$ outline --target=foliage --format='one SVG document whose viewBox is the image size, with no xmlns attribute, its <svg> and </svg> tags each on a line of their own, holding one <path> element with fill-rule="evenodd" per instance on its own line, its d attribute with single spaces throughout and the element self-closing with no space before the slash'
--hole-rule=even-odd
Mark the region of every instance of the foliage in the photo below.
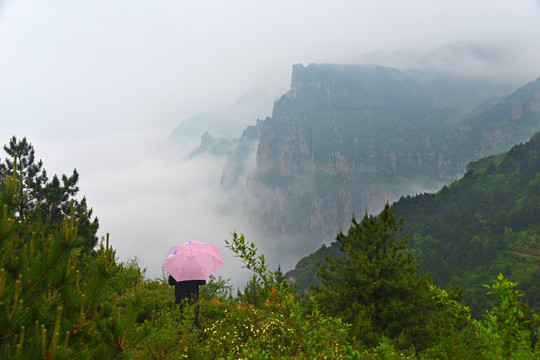
<svg viewBox="0 0 540 360">
<path fill-rule="evenodd" d="M 328 357 L 340 357 L 348 346 L 347 336 L 348 332 L 348 326 L 342 323 L 341 319 L 324 316 L 319 312 L 316 302 L 311 298 L 308 309 L 298 302 L 285 284 L 278 280 L 275 273 L 268 270 L 263 253 L 257 256 L 257 249 L 254 243 L 246 243 L 244 236 L 233 232 L 231 241 L 226 244 L 236 255 L 242 259 L 244 266 L 254 272 L 257 276 L 256 281 L 268 290 L 270 297 L 267 303 L 274 310 L 269 313 L 269 318 L 287 325 L 293 335 L 290 341 L 294 346 L 298 346 L 299 355 L 306 359 Z M 264 359 L 268 355 L 264 350 L 257 358 Z"/>
<path fill-rule="evenodd" d="M 119 263 L 107 237 L 103 239 L 94 253 L 80 251 L 86 239 L 78 233 L 78 217 L 74 210 L 56 226 L 27 210 L 19 217 L 22 182 L 15 158 L 11 174 L 4 172 L 0 186 L 0 201 L 3 205 L 0 222 L 0 358 L 7 359 L 248 359 L 539 359 L 540 317 L 532 310 L 518 301 L 527 297 L 517 290 L 518 285 L 500 274 L 488 290 L 496 299 L 496 304 L 479 319 L 473 318 L 469 307 L 459 302 L 455 294 L 431 285 L 430 278 L 417 275 L 418 264 L 406 247 L 409 238 L 401 232 L 402 220 L 396 220 L 388 204 L 378 217 L 365 215 L 360 224 L 354 219 L 347 235 L 340 232 L 336 239 L 342 254 L 327 261 L 320 269 L 322 282 L 315 296 L 297 296 L 295 286 L 287 283 L 280 268 L 271 271 L 255 245 L 236 233 L 227 245 L 255 275 L 242 291 L 233 299 L 230 281 L 212 276 L 201 290 L 200 303 L 181 308 L 174 304 L 173 290 L 164 279 L 147 279 L 136 258 Z M 538 238 L 533 229 L 515 231 L 505 227 L 504 237 L 511 240 L 512 248 L 533 257 Z M 194 311 L 200 311 L 200 328 L 193 327 Z M 530 274 L 536 274 L 535 262 L 528 258 Z M 489 236 L 477 236 L 476 242 L 490 242 Z M 425 254 L 416 249 L 416 253 L 425 258 Z M 500 171 L 497 164 L 491 171 Z"/>
<path fill-rule="evenodd" d="M 232 297 L 232 291 L 233 287 L 230 283 L 230 279 L 224 279 L 220 276 L 216 278 L 215 275 L 210 275 L 207 281 L 206 285 L 200 288 L 200 299 L 209 301 L 214 300 L 224 301 Z"/>
<path fill-rule="evenodd" d="M 444 286 L 457 282 L 461 287 L 470 289 L 464 296 L 464 300 L 472 306 L 473 315 L 477 317 L 493 305 L 482 296 L 482 285 L 501 272 L 517 280 L 525 292 L 527 302 L 536 312 L 540 307 L 540 294 L 535 289 L 535 281 L 540 271 L 538 254 L 540 231 L 537 220 L 540 216 L 537 204 L 540 194 L 540 187 L 536 186 L 540 166 L 535 154 L 540 150 L 540 133 L 537 133 L 529 142 L 515 146 L 503 156 L 493 157 L 471 164 L 465 177 L 436 193 L 403 198 L 392 207 L 393 211 L 406 217 L 403 230 L 413 233 L 413 248 L 417 249 L 421 263 L 421 272 L 431 272 L 435 283 Z"/>
<path fill-rule="evenodd" d="M 437 323 L 441 326 L 430 345 L 421 350 L 411 344 L 397 346 L 396 341 L 383 335 L 373 346 L 351 338 L 350 327 L 336 314 L 329 316 L 319 312 L 315 297 L 302 302 L 274 281 L 273 273 L 268 271 L 263 255 L 258 255 L 254 244 L 246 242 L 242 235 L 233 234 L 233 239 L 229 246 L 243 260 L 245 265 L 260 274 L 256 279 L 260 285 L 271 284 L 267 301 L 255 306 L 235 299 L 217 300 L 201 300 L 199 304 L 185 307 L 183 314 L 175 304 L 160 309 L 151 333 L 140 343 L 125 353 L 128 358 L 139 359 L 166 359 L 170 358 L 205 359 L 320 359 L 326 358 L 343 359 L 420 359 L 424 360 L 445 359 L 482 359 L 504 358 L 493 352 L 500 347 L 493 347 L 494 342 L 507 343 L 506 347 L 513 349 L 512 358 L 534 359 L 538 355 L 535 351 L 533 341 L 525 313 L 521 316 L 519 312 L 520 305 L 512 300 L 517 293 L 510 291 L 515 285 L 507 286 L 500 280 L 489 289 L 501 298 L 507 298 L 509 306 L 501 304 L 480 321 L 471 318 L 468 308 L 460 303 L 449 293 L 433 286 L 429 289 L 434 301 L 439 304 L 440 310 L 435 316 L 445 317 L 452 320 Z M 191 320 L 195 306 L 200 308 L 200 328 L 195 328 Z M 513 317 L 521 319 L 516 322 L 507 321 Z M 508 336 L 504 329 L 510 329 L 512 335 Z M 538 318 L 533 314 L 530 319 Z"/>
<path fill-rule="evenodd" d="M 63 219 L 57 227 L 43 224 L 40 218 L 16 216 L 20 203 L 17 198 L 24 195 L 20 189 L 22 182 L 17 175 L 17 163 L 15 158 L 12 174 L 4 174 L 0 187 L 0 199 L 3 203 L 3 212 L 0 224 L 0 320 L 0 357 L 4 359 L 70 359 L 75 357 L 81 359 L 106 359 L 116 357 L 147 334 L 150 324 L 139 325 L 135 322 L 139 311 L 141 284 L 140 280 L 130 290 L 115 297 L 106 294 L 106 284 L 117 270 L 114 251 L 109 245 L 108 236 L 106 243 L 101 245 L 94 256 L 81 256 L 79 250 L 85 239 L 78 235 L 78 222 L 72 209 L 69 217 Z M 87 263 L 81 265 L 83 258 Z"/>
<path fill-rule="evenodd" d="M 403 227 L 399 234 L 411 233 L 408 247 L 418 261 L 420 274 L 430 273 L 435 284 L 444 288 L 464 288 L 463 301 L 470 306 L 474 317 L 479 318 L 484 311 L 494 306 L 494 300 L 484 296 L 483 285 L 501 273 L 517 281 L 519 289 L 524 292 L 524 300 L 534 312 L 540 311 L 540 242 L 539 209 L 537 205 L 540 197 L 540 163 L 537 158 L 540 148 L 540 133 L 536 133 L 529 142 L 515 146 L 508 152 L 482 159 L 470 164 L 464 177 L 437 192 L 403 197 L 390 207 L 391 212 L 404 218 Z M 320 278 L 316 275 L 315 262 L 326 256 L 333 258 L 341 256 L 338 241 L 328 246 L 323 246 L 318 251 L 299 261 L 295 270 L 287 274 L 297 279 L 298 290 L 302 291 L 320 282 Z"/>
<path fill-rule="evenodd" d="M 344 255 L 327 259 L 328 265 L 319 266 L 318 272 L 323 285 L 313 289 L 317 299 L 325 313 L 340 317 L 346 322 L 352 324 L 352 333 L 359 341 L 370 346 L 375 346 L 385 338 L 389 339 L 401 349 L 414 345 L 418 349 L 422 349 L 433 343 L 437 328 L 445 322 L 433 297 L 430 287 L 431 283 L 429 276 L 419 277 L 417 273 L 418 265 L 406 248 L 408 236 L 397 238 L 403 219 L 397 220 L 387 205 L 377 217 L 365 215 L 359 224 L 354 217 L 348 234 L 338 233 L 336 241 Z"/>
<path fill-rule="evenodd" d="M 201 332 L 193 327 L 192 316 L 192 306 L 186 305 L 183 313 L 178 306 L 171 306 L 166 308 L 162 308 L 157 314 L 155 322 L 151 333 L 141 342 L 131 349 L 126 352 L 127 358 L 132 359 L 202 359 L 206 358 L 197 344 L 198 338 Z"/>
<path fill-rule="evenodd" d="M 272 310 L 267 307 L 255 307 L 247 305 L 231 306 L 226 310 L 222 319 L 216 321 L 203 330 L 207 339 L 204 343 L 210 358 L 216 358 L 225 354 L 236 357 L 243 356 L 261 351 L 272 358 L 294 358 L 300 351 L 296 342 L 294 330 L 286 320 L 272 314 Z"/>
<path fill-rule="evenodd" d="M 237 298 L 243 303 L 259 306 L 267 302 L 271 295 L 266 287 L 261 286 L 256 275 L 253 275 L 250 279 L 246 284 L 243 291 L 237 290 Z"/>
<path fill-rule="evenodd" d="M 267 302 L 271 299 L 271 293 L 269 292 L 267 287 L 261 285 L 258 279 L 257 275 L 253 275 L 245 286 L 243 291 L 237 290 L 237 298 L 243 303 L 252 304 L 250 305 L 260 306 Z M 273 273 L 276 282 L 280 284 L 281 287 L 286 288 L 293 292 L 291 286 L 286 282 L 285 277 L 281 270 L 280 265 Z"/>
<path fill-rule="evenodd" d="M 79 175 L 75 168 L 71 176 L 62 175 L 60 179 L 56 174 L 50 180 L 41 160 L 35 162 L 35 151 L 32 145 L 24 138 L 19 141 L 14 135 L 10 140 L 9 146 L 4 145 L 4 149 L 8 156 L 4 163 L 0 163 L 0 180 L 16 174 L 20 183 L 18 192 L 15 216 L 22 220 L 32 217 L 37 218 L 47 227 L 54 228 L 60 226 L 64 218 L 68 216 L 72 210 L 78 221 L 78 234 L 85 239 L 80 245 L 82 251 L 88 252 L 96 246 L 98 239 L 96 235 L 99 225 L 98 218 L 92 217 L 93 211 L 88 205 L 85 197 L 79 200 L 75 198 L 79 190 L 78 185 Z M 14 161 L 10 159 L 15 157 L 19 160 L 16 171 Z"/>
<path fill-rule="evenodd" d="M 477 320 L 472 318 L 468 307 L 448 299 L 448 294 L 441 292 L 439 298 L 454 314 L 458 318 L 466 321 L 482 344 L 481 352 L 484 358 L 489 359 L 536 359 L 540 357 L 540 351 L 537 344 L 535 345 L 531 340 L 533 335 L 526 329 L 524 311 L 517 299 L 523 295 L 514 289 L 517 284 L 506 279 L 500 273 L 492 286 L 486 286 L 491 290 L 487 293 L 496 296 L 499 302 L 499 306 L 494 307 L 489 311 L 485 313 L 482 320 Z M 538 324 L 538 315 L 533 314 L 533 319 L 537 325 L 535 330 L 536 336 L 540 331 Z"/>
<path fill-rule="evenodd" d="M 495 357 L 507 359 L 518 358 L 525 359 L 530 350 L 530 335 L 520 324 L 524 318 L 524 312 L 520 307 L 518 301 L 518 297 L 523 296 L 518 291 L 513 290 L 517 284 L 506 280 L 502 274 L 499 274 L 498 278 L 491 287 L 487 286 L 490 290 L 489 294 L 495 295 L 499 301 L 499 306 L 494 308 L 484 316 L 485 321 L 482 325 L 483 329 L 480 331 L 485 333 L 490 340 L 495 346 L 489 350 L 490 355 Z"/>
</svg>

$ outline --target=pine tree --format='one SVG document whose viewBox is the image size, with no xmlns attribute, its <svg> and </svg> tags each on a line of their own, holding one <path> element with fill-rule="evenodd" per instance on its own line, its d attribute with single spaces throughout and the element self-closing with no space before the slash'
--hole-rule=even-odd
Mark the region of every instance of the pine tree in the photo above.
<svg viewBox="0 0 540 360">
<path fill-rule="evenodd" d="M 20 219 L 24 219 L 26 210 L 35 207 L 40 197 L 39 193 L 42 187 L 44 187 L 48 180 L 46 172 L 43 168 L 43 160 L 35 161 L 35 151 L 30 143 L 24 138 L 18 141 L 14 135 L 10 140 L 9 146 L 4 145 L 3 149 L 8 155 L 4 163 L 0 163 L 0 180 L 7 176 L 13 176 L 15 172 L 15 164 L 12 159 L 17 158 L 17 176 L 20 176 L 20 180 L 19 193 L 17 199 L 17 215 Z"/>
<path fill-rule="evenodd" d="M 114 295 L 106 292 L 107 283 L 118 269 L 115 260 L 115 253 L 107 242 L 99 247 L 95 256 L 81 255 L 79 250 L 85 239 L 78 235 L 78 221 L 72 209 L 70 216 L 63 219 L 60 226 L 54 228 L 46 227 L 39 216 L 18 217 L 19 196 L 24 196 L 20 189 L 22 183 L 20 175 L 17 171 L 17 161 L 12 161 L 13 169 L 11 174 L 4 174 L 0 183 L 0 200 L 3 205 L 0 228 L 0 359 L 111 359 L 142 339 L 148 333 L 149 324 L 139 325 L 135 322 L 140 311 L 140 282 L 134 285 L 133 290 L 125 294 Z"/>
<path fill-rule="evenodd" d="M 70 176 L 64 174 L 60 177 L 54 175 L 50 181 L 44 166 L 42 160 L 36 161 L 34 148 L 25 138 L 18 140 L 14 135 L 10 140 L 9 145 L 4 145 L 4 150 L 8 155 L 4 162 L 0 164 L 0 181 L 6 176 L 14 176 L 14 163 L 12 158 L 17 157 L 17 177 L 19 177 L 20 183 L 15 215 L 20 220 L 25 220 L 28 216 L 40 217 L 45 226 L 52 228 L 56 228 L 60 226 L 64 218 L 69 215 L 72 210 L 79 221 L 79 234 L 86 240 L 81 245 L 81 249 L 85 252 L 92 250 L 96 245 L 98 241 L 96 234 L 99 227 L 99 220 L 93 216 L 93 210 L 88 206 L 85 196 L 81 199 L 76 199 L 79 189 L 78 185 L 79 175 L 75 168 Z"/>
<path fill-rule="evenodd" d="M 430 276 L 421 277 L 417 275 L 418 264 L 406 248 L 409 235 L 397 238 L 403 219 L 397 220 L 390 211 L 388 202 L 383 211 L 376 217 L 365 215 L 360 223 L 353 217 L 351 226 L 347 234 L 339 232 L 336 239 L 343 256 L 327 259 L 328 266 L 319 265 L 318 272 L 322 282 L 321 286 L 314 288 L 314 292 L 322 310 L 339 317 L 352 325 L 352 334 L 367 345 L 376 346 L 384 336 L 393 340 L 397 346 L 409 346 L 412 342 L 418 349 L 426 346 L 433 334 L 434 313 L 438 311 L 438 306 L 433 298 Z"/>
<path fill-rule="evenodd" d="M 258 306 L 266 302 L 270 299 L 271 295 L 268 289 L 264 286 L 258 281 L 257 276 L 253 275 L 250 280 L 245 286 L 242 293 L 239 288 L 237 291 L 237 297 L 240 301 L 244 303 L 248 303 L 253 305 Z M 271 273 L 276 284 L 285 289 L 287 289 L 293 293 L 295 289 L 289 284 L 286 282 L 286 278 L 281 269 L 280 265 L 278 265 L 277 269 Z"/>
</svg>

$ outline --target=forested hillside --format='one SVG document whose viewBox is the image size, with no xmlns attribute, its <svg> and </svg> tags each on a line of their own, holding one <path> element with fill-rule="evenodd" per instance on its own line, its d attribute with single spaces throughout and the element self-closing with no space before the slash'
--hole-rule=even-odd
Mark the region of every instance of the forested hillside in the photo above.
<svg viewBox="0 0 540 360">
<path fill-rule="evenodd" d="M 529 142 L 515 146 L 507 153 L 496 155 L 471 163 L 464 177 L 436 193 L 403 198 L 392 206 L 394 212 L 405 217 L 404 231 L 411 233 L 413 237 L 411 245 L 421 266 L 421 272 L 431 272 L 435 283 L 444 286 L 459 286 L 466 289 L 464 300 L 475 308 L 487 308 L 486 303 L 476 303 L 479 296 L 484 290 L 481 285 L 500 272 L 520 283 L 520 289 L 525 292 L 525 299 L 537 312 L 540 307 L 540 133 L 536 133 Z"/>
<path fill-rule="evenodd" d="M 525 292 L 525 299 L 531 308 L 538 312 L 540 305 L 540 133 L 536 133 L 528 142 L 513 147 L 510 151 L 471 162 L 464 177 L 434 193 L 403 197 L 391 206 L 391 211 L 404 218 L 402 233 L 410 233 L 409 249 L 418 261 L 420 273 L 430 273 L 435 284 L 447 288 L 459 287 L 464 290 L 464 302 L 472 307 L 476 316 L 491 306 L 484 297 L 485 290 L 482 285 L 499 273 L 519 283 L 519 288 Z M 324 261 L 325 256 L 340 257 L 337 244 L 333 243 L 330 247 L 324 246 L 315 253 L 299 261 L 295 269 L 287 275 L 297 283 L 299 290 L 306 290 L 310 284 L 318 283 L 315 273 L 315 261 Z"/>
</svg>

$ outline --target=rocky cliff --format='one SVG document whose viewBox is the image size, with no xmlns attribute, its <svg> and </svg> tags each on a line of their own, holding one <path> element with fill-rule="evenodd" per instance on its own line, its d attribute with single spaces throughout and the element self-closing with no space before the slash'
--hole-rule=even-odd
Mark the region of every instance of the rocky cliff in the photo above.
<svg viewBox="0 0 540 360">
<path fill-rule="evenodd" d="M 403 195 L 435 190 L 464 173 L 466 163 L 476 158 L 504 150 L 532 135 L 540 126 L 540 114 L 538 101 L 539 79 L 496 103 L 509 89 L 497 84 L 490 86 L 488 81 L 433 76 L 429 82 L 426 74 L 409 73 L 374 65 L 349 65 L 313 64 L 308 66 L 298 65 L 293 66 L 291 89 L 274 104 L 272 116 L 262 122 L 256 154 L 256 168 L 248 178 L 245 190 L 244 204 L 253 222 L 267 233 L 303 234 L 310 249 L 331 241 L 339 229 L 347 226 L 352 216 L 378 212 L 387 201 L 392 202 Z M 477 110 L 490 101 L 496 104 L 483 111 Z M 432 91 L 436 83 L 438 91 Z"/>
</svg>

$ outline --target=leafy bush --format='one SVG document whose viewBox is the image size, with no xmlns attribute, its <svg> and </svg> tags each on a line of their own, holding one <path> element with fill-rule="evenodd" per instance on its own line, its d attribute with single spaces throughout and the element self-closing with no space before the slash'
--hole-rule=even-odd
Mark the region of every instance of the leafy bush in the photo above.
<svg viewBox="0 0 540 360">
<path fill-rule="evenodd" d="M 487 293 L 496 296 L 500 304 L 485 313 L 482 320 L 471 319 L 469 308 L 449 299 L 447 294 L 443 291 L 438 297 L 456 317 L 465 321 L 472 329 L 481 345 L 479 350 L 482 356 L 487 359 L 539 359 L 540 351 L 533 341 L 533 335 L 526 327 L 523 308 L 517 300 L 523 295 L 514 289 L 517 284 L 506 279 L 500 273 L 492 286 L 486 286 L 491 290 Z M 539 318 L 536 314 L 530 315 L 537 325 L 534 338 L 540 333 Z"/>
</svg>

